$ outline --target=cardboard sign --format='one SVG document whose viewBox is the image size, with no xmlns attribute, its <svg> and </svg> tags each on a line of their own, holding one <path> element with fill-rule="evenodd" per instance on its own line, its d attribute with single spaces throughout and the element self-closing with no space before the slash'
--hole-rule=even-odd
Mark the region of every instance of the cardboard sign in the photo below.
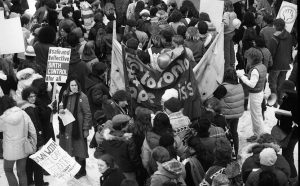
<svg viewBox="0 0 300 186">
<path fill-rule="evenodd" d="M 71 52 L 71 49 L 67 48 L 54 47 L 50 47 L 49 50 L 46 75 L 45 81 L 48 82 L 54 82 L 65 83 L 67 79 L 68 75 L 69 64 Z"/>
<path fill-rule="evenodd" d="M 32 159 L 48 172 L 49 174 L 58 179 L 62 180 L 67 181 L 76 175 L 80 168 L 80 165 L 66 152 L 56 143 L 51 139 L 47 142 L 47 144 L 42 147 L 39 151 L 29 157 Z"/>
<path fill-rule="evenodd" d="M 25 52 L 25 48 L 23 34 L 20 19 L 19 17 L 15 17 L 15 18 L 0 20 L 0 53 L 1 55 L 5 54 L 9 54 Z"/>
<path fill-rule="evenodd" d="M 200 12 L 203 12 L 208 13 L 209 17 L 210 17 L 211 21 L 215 26 L 217 31 L 219 32 L 220 30 L 223 16 L 224 2 L 225 1 L 215 0 L 201 0 L 200 3 Z"/>
<path fill-rule="evenodd" d="M 289 32 L 291 32 L 292 29 L 295 21 L 297 17 L 297 5 L 284 1 L 283 1 L 281 5 L 280 9 L 277 15 L 277 18 L 280 18 L 284 20 L 286 24 L 286 30 Z"/>
</svg>

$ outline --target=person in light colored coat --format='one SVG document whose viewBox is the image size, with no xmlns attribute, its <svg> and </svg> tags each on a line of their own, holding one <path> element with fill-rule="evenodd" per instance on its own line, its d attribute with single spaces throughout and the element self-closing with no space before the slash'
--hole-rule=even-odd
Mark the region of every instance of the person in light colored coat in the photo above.
<svg viewBox="0 0 300 186">
<path fill-rule="evenodd" d="M 25 153 L 24 142 L 28 134 L 34 145 L 36 145 L 37 141 L 36 131 L 34 126 L 30 118 L 26 113 L 26 112 L 16 106 L 16 102 L 10 97 L 5 95 L 0 100 L 0 114 L 2 114 L 0 117 L 0 131 L 3 132 L 3 147 L 4 167 L 4 171 L 8 181 L 9 185 L 27 185 L 26 166 L 26 161 L 28 154 Z M 17 165 L 17 173 L 19 184 L 14 173 L 13 169 L 15 162 Z"/>
</svg>

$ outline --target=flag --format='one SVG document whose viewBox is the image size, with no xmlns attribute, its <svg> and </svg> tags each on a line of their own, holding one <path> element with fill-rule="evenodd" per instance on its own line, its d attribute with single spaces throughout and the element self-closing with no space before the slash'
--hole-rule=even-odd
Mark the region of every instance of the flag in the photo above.
<svg viewBox="0 0 300 186">
<path fill-rule="evenodd" d="M 110 94 L 113 95 L 116 91 L 121 90 L 125 90 L 126 88 L 124 72 L 123 57 L 122 47 L 120 43 L 117 41 L 116 30 L 116 22 L 114 19 L 113 24 L 113 30 L 112 49 L 111 65 L 110 78 Z"/>
<path fill-rule="evenodd" d="M 183 104 L 183 113 L 187 116 L 192 120 L 200 117 L 201 113 L 201 102 L 200 95 L 197 88 L 197 83 L 194 76 L 193 70 L 189 63 L 188 58 L 187 60 L 185 50 L 182 46 L 181 48 L 177 48 L 167 52 L 172 57 L 171 62 L 166 69 L 162 72 L 157 71 L 145 64 L 134 54 L 126 53 L 125 64 L 127 71 L 128 79 L 128 83 L 132 99 L 135 101 L 137 106 L 142 106 L 150 109 L 154 111 L 162 111 L 161 98 L 164 93 L 166 89 L 175 88 L 179 93 L 179 98 Z"/>
<path fill-rule="evenodd" d="M 212 96 L 213 93 L 219 85 L 223 82 L 224 68 L 224 62 L 225 64 L 224 55 L 224 30 L 223 23 L 220 31 L 209 48 L 201 59 L 199 63 L 193 69 L 198 86 L 202 101 L 204 101 Z"/>
</svg>

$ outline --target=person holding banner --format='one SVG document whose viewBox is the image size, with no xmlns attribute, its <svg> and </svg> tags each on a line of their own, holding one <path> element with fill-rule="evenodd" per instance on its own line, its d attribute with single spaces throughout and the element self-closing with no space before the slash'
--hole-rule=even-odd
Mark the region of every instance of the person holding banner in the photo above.
<svg viewBox="0 0 300 186">
<path fill-rule="evenodd" d="M 36 131 L 34 125 L 29 117 L 26 112 L 16 106 L 16 102 L 10 96 L 4 95 L 0 100 L 0 130 L 3 134 L 4 139 L 3 142 L 4 171 L 7 178 L 8 184 L 11 186 L 16 186 L 20 185 L 23 186 L 27 186 L 26 163 L 27 157 L 28 155 L 25 151 L 25 138 L 31 141 L 33 145 L 36 145 L 37 141 Z M 16 163 L 18 181 L 14 173 L 14 164 Z"/>
<path fill-rule="evenodd" d="M 72 156 L 76 158 L 74 159 L 81 165 L 81 169 L 75 176 L 76 180 L 86 175 L 86 160 L 85 160 L 88 156 L 87 138 L 89 134 L 89 130 L 91 127 L 91 120 L 92 122 L 90 108 L 87 96 L 81 92 L 81 88 L 79 83 L 76 78 L 71 77 L 67 81 L 67 89 L 63 93 L 61 101 L 60 99 L 60 104 L 59 113 L 64 114 L 66 109 L 70 111 L 74 115 L 75 121 L 68 124 L 64 124 L 60 118 L 59 121 L 60 140 L 59 142 L 60 146 Z"/>
</svg>

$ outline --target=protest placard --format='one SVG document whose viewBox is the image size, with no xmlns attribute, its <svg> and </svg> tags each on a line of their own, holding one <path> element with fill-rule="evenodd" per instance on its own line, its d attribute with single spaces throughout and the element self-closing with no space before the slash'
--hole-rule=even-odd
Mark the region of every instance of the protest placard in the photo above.
<svg viewBox="0 0 300 186">
<path fill-rule="evenodd" d="M 15 17 L 17 18 L 5 19 L 0 21 L 0 53 L 1 55 L 5 54 L 9 54 L 25 52 L 25 47 L 22 29 L 20 19 L 19 17 Z"/>
<path fill-rule="evenodd" d="M 284 1 L 283 1 L 281 5 L 280 9 L 277 15 L 277 18 L 280 18 L 284 20 L 286 24 L 286 30 L 289 32 L 291 32 L 292 29 L 295 21 L 297 17 L 297 5 Z"/>
<path fill-rule="evenodd" d="M 223 16 L 224 2 L 225 1 L 217 0 L 201 0 L 200 3 L 200 12 L 204 12 L 208 14 L 211 20 L 211 21 L 215 26 L 217 31 L 219 32 L 220 30 Z"/>
<path fill-rule="evenodd" d="M 66 82 L 68 75 L 69 64 L 71 52 L 71 49 L 67 48 L 54 47 L 50 47 L 49 49 L 47 66 L 45 82 L 51 82 L 64 83 Z"/>
<path fill-rule="evenodd" d="M 64 114 L 59 114 L 59 118 L 60 117 L 62 121 L 64 126 L 65 126 L 73 122 L 74 120 L 75 122 L 75 119 L 72 113 L 67 109 L 65 109 L 64 112 Z"/>
<path fill-rule="evenodd" d="M 62 180 L 67 181 L 76 175 L 80 168 L 80 165 L 65 151 L 55 142 L 51 139 L 41 148 L 41 149 L 34 154 L 29 157 L 34 160 L 37 163 L 51 175 L 55 178 Z"/>
</svg>

